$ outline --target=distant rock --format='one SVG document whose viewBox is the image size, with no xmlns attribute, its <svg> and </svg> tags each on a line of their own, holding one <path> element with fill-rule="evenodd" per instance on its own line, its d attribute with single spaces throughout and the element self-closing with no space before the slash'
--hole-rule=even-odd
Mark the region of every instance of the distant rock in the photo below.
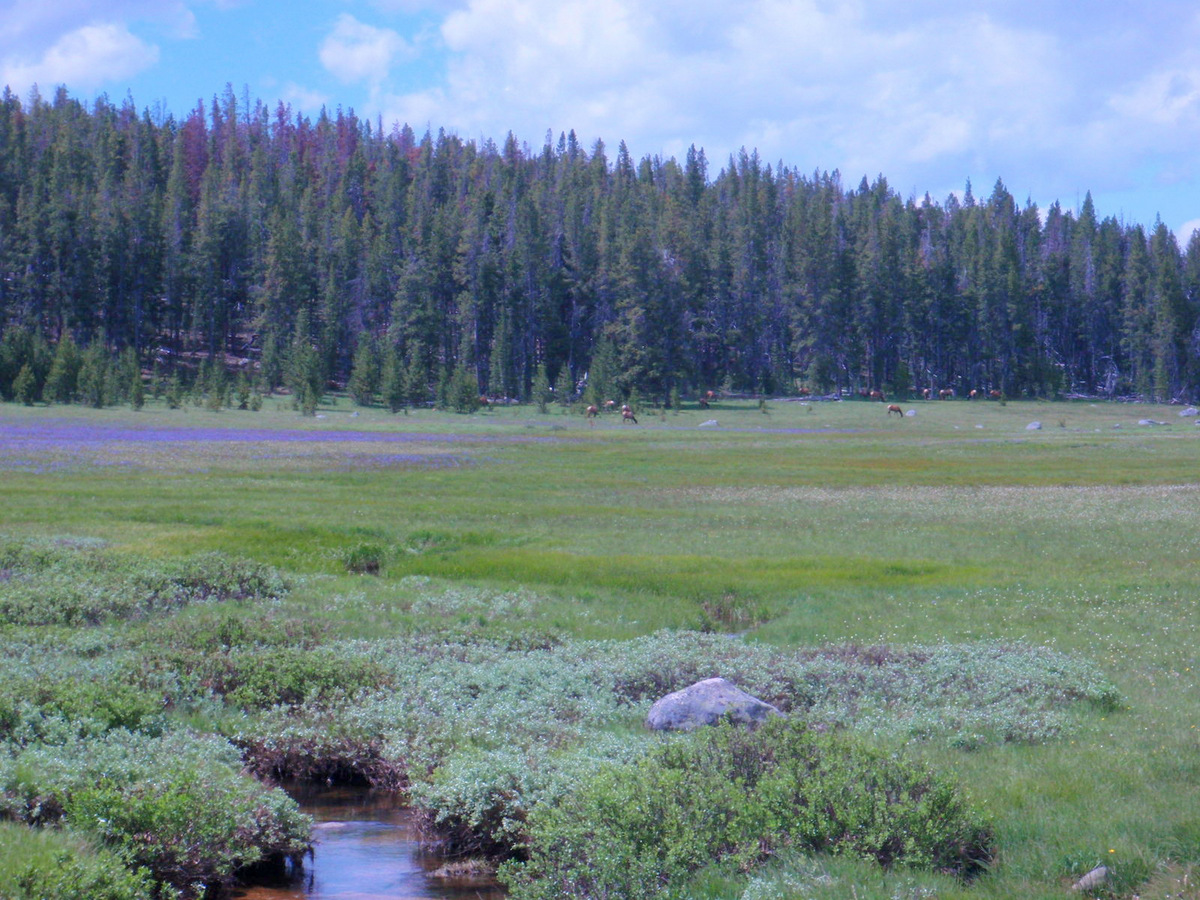
<svg viewBox="0 0 1200 900">
<path fill-rule="evenodd" d="M 1099 865 L 1084 875 L 1072 886 L 1075 891 L 1089 891 L 1099 887 L 1107 881 L 1108 877 L 1108 871 L 1107 867 L 1103 865 Z"/>
<path fill-rule="evenodd" d="M 1149 419 L 1141 419 L 1137 424 L 1144 426 L 1162 426 L 1168 423 L 1160 421 Z"/>
<path fill-rule="evenodd" d="M 1039 421 L 1035 421 L 1028 424 L 1027 425 L 1025 430 L 1030 431 L 1042 430 L 1042 423 Z"/>
<path fill-rule="evenodd" d="M 714 419 L 710 419 L 700 424 L 699 427 L 714 427 L 718 426 L 718 421 Z"/>
<path fill-rule="evenodd" d="M 777 708 L 748 694 L 723 678 L 717 677 L 700 681 L 688 687 L 664 696 L 653 705 L 647 718 L 647 725 L 654 730 L 691 730 L 704 725 L 714 725 L 726 716 L 738 723 L 754 726 L 780 713 Z"/>
<path fill-rule="evenodd" d="M 1200 415 L 1200 410 L 1194 407 L 1188 407 L 1178 412 L 1178 416 L 1183 417 L 1195 417 Z"/>
<path fill-rule="evenodd" d="M 909 409 L 903 414 L 907 417 L 916 417 L 917 413 L 916 409 Z"/>
</svg>

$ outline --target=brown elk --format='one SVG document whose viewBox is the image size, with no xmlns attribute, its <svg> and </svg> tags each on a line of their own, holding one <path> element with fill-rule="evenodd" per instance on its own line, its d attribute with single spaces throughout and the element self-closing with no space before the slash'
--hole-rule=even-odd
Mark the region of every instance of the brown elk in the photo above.
<svg viewBox="0 0 1200 900">
<path fill-rule="evenodd" d="M 1002 399 L 1002 394 L 1000 390 L 994 390 L 989 391 L 988 397 L 993 400 L 998 400 Z"/>
<path fill-rule="evenodd" d="M 486 395 L 481 395 L 478 399 L 478 405 L 484 409 L 490 408 L 490 401 Z"/>
<path fill-rule="evenodd" d="M 968 393 L 967 398 L 969 400 L 975 400 L 979 396 L 979 392 L 975 389 L 971 389 Z"/>
<path fill-rule="evenodd" d="M 871 400 L 877 400 L 883 402 L 885 399 L 883 392 L 877 389 L 872 389 L 868 395 Z"/>
<path fill-rule="evenodd" d="M 599 409 L 594 405 L 589 405 L 586 409 L 586 418 L 590 420 L 596 418 L 599 414 Z"/>
<path fill-rule="evenodd" d="M 625 406 L 622 411 L 622 417 L 623 421 L 631 421 L 635 424 L 639 424 L 632 410 L 627 406 Z"/>
<path fill-rule="evenodd" d="M 611 400 L 605 400 L 603 406 L 606 411 L 610 411 L 614 409 L 615 405 L 615 401 Z"/>
<path fill-rule="evenodd" d="M 945 388 L 938 391 L 939 399 L 944 400 L 952 399 L 955 395 L 954 389 Z"/>
<path fill-rule="evenodd" d="M 923 389 L 922 394 L 923 399 L 930 400 L 932 396 L 932 390 L 928 387 Z"/>
<path fill-rule="evenodd" d="M 887 408 L 887 414 L 889 416 L 893 413 L 903 418 L 904 414 L 902 409 L 900 405 L 894 404 L 890 404 Z"/>
</svg>

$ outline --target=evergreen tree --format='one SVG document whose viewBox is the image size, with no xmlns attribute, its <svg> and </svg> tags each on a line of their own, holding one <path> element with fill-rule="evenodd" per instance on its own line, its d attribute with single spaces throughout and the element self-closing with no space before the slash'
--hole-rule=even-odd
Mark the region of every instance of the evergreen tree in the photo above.
<svg viewBox="0 0 1200 900">
<path fill-rule="evenodd" d="M 380 389 L 382 374 L 380 361 L 375 340 L 368 333 L 360 336 L 355 354 L 347 389 L 354 402 L 361 406 L 370 406 L 375 402 Z"/>
<path fill-rule="evenodd" d="M 554 396 L 557 403 L 562 406 L 568 407 L 574 402 L 575 386 L 568 366 L 564 364 L 560 368 L 554 384 Z"/>
<path fill-rule="evenodd" d="M 32 406 L 37 399 L 36 388 L 36 382 L 32 368 L 29 363 L 24 363 L 12 385 L 14 398 L 19 402 L 27 406 Z"/>
<path fill-rule="evenodd" d="M 474 413 L 479 407 L 479 387 L 475 375 L 469 366 L 460 363 L 454 370 L 449 380 L 446 396 L 448 407 L 458 413 Z"/>
<path fill-rule="evenodd" d="M 531 391 L 532 399 L 537 405 L 540 414 L 546 414 L 548 410 L 548 405 L 553 397 L 545 364 L 539 362 L 534 377 Z"/>
<path fill-rule="evenodd" d="M 47 401 L 62 403 L 72 403 L 77 393 L 81 358 L 76 344 L 69 333 L 64 335 L 57 344 L 44 390 L 43 395 Z"/>
<path fill-rule="evenodd" d="M 80 397 L 83 403 L 94 408 L 101 408 L 109 403 L 113 387 L 113 369 L 111 357 L 101 341 L 97 339 L 91 342 L 81 355 L 78 377 L 78 388 Z"/>
</svg>

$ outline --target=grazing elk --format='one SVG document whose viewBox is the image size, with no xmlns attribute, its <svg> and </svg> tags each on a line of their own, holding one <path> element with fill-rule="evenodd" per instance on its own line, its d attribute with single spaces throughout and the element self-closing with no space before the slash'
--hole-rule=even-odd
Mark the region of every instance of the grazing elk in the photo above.
<svg viewBox="0 0 1200 900">
<path fill-rule="evenodd" d="M 967 398 L 969 400 L 975 400 L 979 396 L 979 392 L 975 389 L 971 389 L 968 393 Z"/>
<path fill-rule="evenodd" d="M 599 409 L 594 405 L 589 405 L 586 409 L 586 418 L 590 420 L 595 419 L 599 414 Z"/>
<path fill-rule="evenodd" d="M 938 391 L 939 399 L 944 400 L 953 399 L 955 395 L 954 389 L 945 388 Z"/>
<path fill-rule="evenodd" d="M 900 405 L 894 404 L 890 404 L 887 408 L 887 415 L 889 416 L 894 413 L 902 418 L 904 417 L 903 411 Z"/>
<path fill-rule="evenodd" d="M 877 400 L 881 402 L 885 401 L 885 397 L 882 391 L 877 389 L 872 389 L 869 393 L 869 399 L 873 400 Z"/>
<path fill-rule="evenodd" d="M 1002 399 L 1002 394 L 1000 390 L 994 390 L 989 391 L 988 398 L 994 400 L 998 400 Z"/>
<path fill-rule="evenodd" d="M 627 405 L 623 407 L 622 416 L 623 421 L 631 421 L 635 424 L 639 424 L 632 410 Z"/>
<path fill-rule="evenodd" d="M 922 389 L 922 396 L 924 400 L 930 400 L 932 396 L 932 391 L 929 387 Z"/>
</svg>

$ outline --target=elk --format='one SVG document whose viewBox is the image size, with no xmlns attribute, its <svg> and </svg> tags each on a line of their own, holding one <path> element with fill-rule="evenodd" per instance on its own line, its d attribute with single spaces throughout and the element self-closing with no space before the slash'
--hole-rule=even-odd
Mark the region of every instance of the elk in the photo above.
<svg viewBox="0 0 1200 900">
<path fill-rule="evenodd" d="M 902 409 L 900 405 L 894 404 L 890 404 L 887 408 L 887 415 L 889 416 L 893 413 L 903 418 L 904 414 Z"/>
<path fill-rule="evenodd" d="M 623 421 L 631 421 L 635 424 L 639 424 L 632 410 L 627 405 L 623 407 L 622 416 Z"/>
<path fill-rule="evenodd" d="M 955 395 L 954 389 L 945 388 L 938 391 L 939 399 L 944 400 L 952 399 Z"/>
<path fill-rule="evenodd" d="M 877 389 L 872 389 L 869 393 L 869 399 L 873 400 L 877 400 L 883 402 L 885 398 L 883 392 Z"/>
<path fill-rule="evenodd" d="M 994 390 L 989 391 L 988 397 L 993 400 L 998 400 L 1002 399 L 1002 394 L 1000 390 Z"/>
<path fill-rule="evenodd" d="M 975 389 L 971 389 L 967 396 L 968 400 L 975 400 L 979 395 L 978 391 Z"/>
<path fill-rule="evenodd" d="M 596 418 L 599 414 L 599 409 L 594 405 L 589 405 L 586 409 L 586 418 L 590 420 Z"/>
<path fill-rule="evenodd" d="M 928 387 L 923 389 L 922 394 L 924 400 L 930 400 L 932 396 L 932 390 Z"/>
</svg>

